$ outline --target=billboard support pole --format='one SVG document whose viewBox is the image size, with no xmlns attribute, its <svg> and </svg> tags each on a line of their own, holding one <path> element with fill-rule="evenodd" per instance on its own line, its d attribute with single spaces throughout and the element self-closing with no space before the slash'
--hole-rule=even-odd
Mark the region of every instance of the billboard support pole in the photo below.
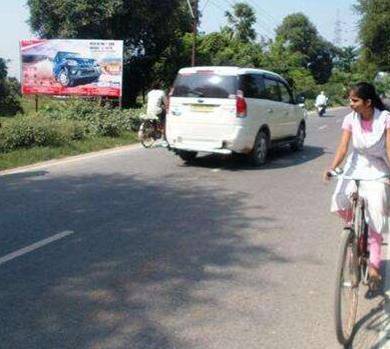
<svg viewBox="0 0 390 349">
<path fill-rule="evenodd" d="M 38 95 L 35 95 L 35 111 L 37 114 L 38 110 Z"/>
</svg>

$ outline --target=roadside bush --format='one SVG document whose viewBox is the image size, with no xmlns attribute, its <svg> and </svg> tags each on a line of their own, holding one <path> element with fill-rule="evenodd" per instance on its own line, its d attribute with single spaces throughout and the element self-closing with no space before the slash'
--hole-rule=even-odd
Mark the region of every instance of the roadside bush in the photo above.
<svg viewBox="0 0 390 349">
<path fill-rule="evenodd" d="M 315 108 L 315 100 L 313 99 L 305 99 L 304 105 L 305 103 L 305 108 L 308 110 L 314 110 Z"/>
<path fill-rule="evenodd" d="M 379 80 L 374 81 L 377 91 L 378 92 L 380 96 L 385 98 L 390 96 L 390 76 L 388 75 Z"/>
<path fill-rule="evenodd" d="M 347 103 L 348 87 L 343 84 L 344 83 L 338 82 L 329 82 L 325 84 L 320 86 L 319 86 L 321 90 L 325 91 L 326 96 L 329 98 L 328 103 L 329 106 L 335 106 L 344 105 Z"/>
<path fill-rule="evenodd" d="M 66 144 L 74 140 L 78 140 L 88 137 L 118 137 L 124 132 L 134 131 L 138 129 L 140 121 L 139 115 L 145 111 L 142 109 L 125 109 L 113 108 L 108 105 L 103 107 L 99 106 L 94 102 L 82 100 L 65 100 L 54 102 L 47 106 L 42 106 L 38 113 L 32 112 L 26 116 L 21 115 L 4 123 L 4 127 L 0 128 L 0 153 L 8 152 L 22 147 L 27 148 L 37 146 L 58 146 Z"/>
<path fill-rule="evenodd" d="M 0 152 L 5 153 L 22 147 L 27 148 L 35 146 L 59 146 L 68 143 L 73 140 L 78 140 L 85 137 L 85 127 L 81 122 L 73 121 L 56 121 L 38 117 L 21 117 L 7 122 L 4 127 L 0 129 Z"/>
<path fill-rule="evenodd" d="M 125 109 L 113 108 L 108 105 L 102 107 L 97 105 L 96 102 L 77 100 L 71 100 L 55 109 L 42 110 L 39 114 L 43 117 L 47 117 L 51 119 L 60 120 L 70 120 L 83 122 L 85 125 L 87 134 L 101 136 L 118 137 L 123 131 L 137 131 L 140 123 L 139 115 L 145 110 L 141 109 Z"/>
<path fill-rule="evenodd" d="M 311 99 L 315 98 L 319 91 L 313 77 L 312 76 L 309 71 L 301 68 L 302 69 L 294 69 L 289 72 L 289 78 L 293 80 L 289 82 L 292 84 L 297 95 L 299 94 L 304 96 L 307 99 Z"/>
</svg>

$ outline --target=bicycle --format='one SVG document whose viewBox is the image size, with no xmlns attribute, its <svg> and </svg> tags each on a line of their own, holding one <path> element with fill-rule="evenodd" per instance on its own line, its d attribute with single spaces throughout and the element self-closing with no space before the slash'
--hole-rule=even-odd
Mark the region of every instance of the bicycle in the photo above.
<svg viewBox="0 0 390 349">
<path fill-rule="evenodd" d="M 140 125 L 138 133 L 138 137 L 142 145 L 146 148 L 152 147 L 156 140 L 162 139 L 164 134 L 164 126 L 158 117 L 152 118 L 148 117 L 145 115 L 140 115 L 143 120 Z"/>
<path fill-rule="evenodd" d="M 351 198 L 352 204 L 352 217 L 351 224 L 347 224 L 343 229 L 341 237 L 338 262 L 337 267 L 334 311 L 336 332 L 337 338 L 340 344 L 346 346 L 352 341 L 358 305 L 358 299 L 360 282 L 371 287 L 368 272 L 369 259 L 368 240 L 368 225 L 365 219 L 365 203 L 363 199 L 359 194 L 359 190 L 360 180 L 344 177 L 346 179 L 351 179 L 355 181 L 356 185 L 356 192 L 353 193 Z M 342 177 L 342 170 L 327 173 L 329 177 Z"/>
</svg>

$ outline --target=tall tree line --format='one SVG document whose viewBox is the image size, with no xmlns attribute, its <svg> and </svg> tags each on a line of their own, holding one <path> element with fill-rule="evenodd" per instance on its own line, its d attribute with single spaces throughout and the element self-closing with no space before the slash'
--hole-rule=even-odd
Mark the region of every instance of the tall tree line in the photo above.
<svg viewBox="0 0 390 349">
<path fill-rule="evenodd" d="M 185 33 L 191 31 L 191 20 L 185 0 L 170 0 L 166 1 L 150 0 L 107 0 L 103 1 L 89 0 L 28 0 L 27 3 L 30 9 L 30 18 L 29 22 L 33 31 L 37 33 L 41 38 L 56 39 L 76 38 L 81 39 L 113 39 L 124 40 L 124 100 L 134 102 L 142 87 L 148 84 L 152 78 L 153 67 L 156 62 L 163 59 L 168 60 L 174 60 L 180 47 L 178 43 Z"/>
<path fill-rule="evenodd" d="M 362 74 L 356 75 L 356 79 L 365 76 L 372 76 L 377 69 L 390 69 L 390 0 L 358 0 L 355 7 L 361 16 L 359 27 L 362 46 L 362 54 L 354 48 L 338 48 L 320 36 L 316 28 L 307 16 L 301 13 L 295 13 L 285 17 L 280 26 L 276 28 L 275 39 L 269 40 L 255 34 L 256 14 L 252 7 L 243 2 L 235 3 L 230 10 L 225 11 L 226 23 L 218 32 L 199 35 L 197 39 L 197 65 L 231 65 L 261 67 L 281 73 L 293 83 L 298 90 L 314 94 L 316 85 L 334 81 L 338 82 L 351 80 L 351 75 L 360 69 Z M 30 26 L 41 38 L 119 39 L 124 40 L 124 101 L 133 103 L 142 90 L 148 88 L 154 80 L 162 80 L 168 87 L 179 68 L 190 65 L 192 38 L 192 23 L 187 0 L 108 0 L 101 2 L 94 0 L 27 0 L 30 10 Z"/>
</svg>

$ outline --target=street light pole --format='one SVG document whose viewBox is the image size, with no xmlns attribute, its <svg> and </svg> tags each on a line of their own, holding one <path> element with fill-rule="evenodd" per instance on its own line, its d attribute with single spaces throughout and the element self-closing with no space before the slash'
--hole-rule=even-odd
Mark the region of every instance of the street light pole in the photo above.
<svg viewBox="0 0 390 349">
<path fill-rule="evenodd" d="M 191 65 L 194 66 L 195 66 L 196 58 L 196 44 L 197 34 L 198 16 L 198 0 L 194 0 L 194 6 L 193 29 L 193 39 L 192 50 Z"/>
<path fill-rule="evenodd" d="M 190 1 L 191 0 L 187 0 L 187 3 L 189 7 L 190 13 L 193 19 L 193 39 L 192 46 L 191 65 L 193 66 L 195 65 L 196 57 L 196 43 L 197 35 L 198 15 L 198 0 L 193 0 L 193 6 Z"/>
</svg>

